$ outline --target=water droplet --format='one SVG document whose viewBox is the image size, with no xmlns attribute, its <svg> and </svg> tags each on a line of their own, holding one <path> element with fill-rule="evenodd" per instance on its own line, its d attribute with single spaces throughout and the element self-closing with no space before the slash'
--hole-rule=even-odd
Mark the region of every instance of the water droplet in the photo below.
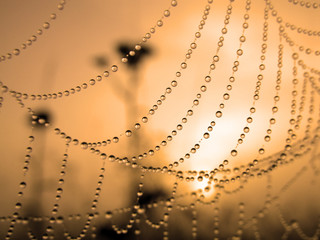
<svg viewBox="0 0 320 240">
<path fill-rule="evenodd" d="M 44 30 L 45 29 L 48 29 L 50 26 L 51 25 L 47 22 L 46 21 L 43 25 Z"/>
<path fill-rule="evenodd" d="M 119 138 L 118 137 L 114 137 L 112 141 L 115 143 L 118 143 L 119 142 Z"/>
<path fill-rule="evenodd" d="M 23 205 L 19 202 L 17 203 L 16 203 L 15 207 L 16 209 L 20 209 L 22 206 Z"/>
<path fill-rule="evenodd" d="M 112 71 L 115 72 L 118 70 L 118 66 L 117 65 L 113 65 L 111 68 Z"/>
<path fill-rule="evenodd" d="M 225 93 L 223 96 L 224 99 L 227 100 L 231 97 L 230 96 L 228 93 Z"/>
<path fill-rule="evenodd" d="M 21 182 L 19 186 L 20 186 L 21 190 L 22 189 L 26 188 L 27 184 L 25 182 Z"/>
<path fill-rule="evenodd" d="M 176 80 L 173 80 L 171 83 L 172 88 L 173 87 L 176 87 L 178 84 Z"/>
<path fill-rule="evenodd" d="M 270 119 L 270 124 L 275 124 L 276 122 L 277 121 L 273 118 Z"/>
<path fill-rule="evenodd" d="M 208 89 L 207 88 L 204 84 L 203 87 L 202 85 L 200 89 L 203 93 L 204 92 Z"/>
<path fill-rule="evenodd" d="M 13 52 L 13 54 L 17 56 L 18 55 L 20 54 L 20 50 L 18 49 L 14 49 Z"/>
<path fill-rule="evenodd" d="M 105 153 L 101 153 L 100 156 L 101 159 L 104 160 L 106 159 L 107 155 Z"/>
<path fill-rule="evenodd" d="M 87 89 L 88 85 L 85 83 L 84 83 L 81 85 L 82 89 Z"/>
<path fill-rule="evenodd" d="M 235 149 L 231 151 L 231 155 L 233 156 L 237 156 L 238 153 L 237 150 L 236 151 Z"/>
<path fill-rule="evenodd" d="M 50 16 L 51 19 L 54 20 L 56 19 L 56 14 L 54 13 L 53 12 Z"/>
<path fill-rule="evenodd" d="M 171 3 L 171 4 L 173 7 L 177 6 L 177 1 L 176 0 L 172 0 Z"/>
<path fill-rule="evenodd" d="M 164 26 L 163 25 L 163 21 L 162 20 L 158 20 L 157 22 L 157 26 L 160 27 Z"/>
<path fill-rule="evenodd" d="M 63 10 L 64 9 L 64 5 L 62 4 L 58 4 L 57 8 L 59 9 L 57 10 Z"/>
<path fill-rule="evenodd" d="M 272 109 L 272 112 L 275 113 L 278 111 L 278 107 L 274 106 Z"/>
<path fill-rule="evenodd" d="M 142 120 L 143 123 L 147 123 L 148 122 L 148 118 L 147 117 L 143 117 Z"/>
<path fill-rule="evenodd" d="M 90 85 L 95 85 L 95 80 L 94 79 L 90 79 L 89 82 Z"/>
<path fill-rule="evenodd" d="M 110 73 L 108 72 L 110 71 L 104 71 L 103 75 L 104 77 L 108 77 Z"/>
<path fill-rule="evenodd" d="M 220 118 L 222 116 L 222 112 L 221 111 L 217 111 L 216 113 L 216 117 Z"/>
<path fill-rule="evenodd" d="M 165 10 L 164 12 L 164 16 L 167 17 L 171 16 L 170 15 L 170 11 L 169 10 Z"/>
<path fill-rule="evenodd" d="M 42 125 L 45 124 L 45 119 L 41 118 L 39 118 L 38 121 L 38 123 Z"/>
<path fill-rule="evenodd" d="M 194 42 L 190 44 L 190 46 L 192 49 L 196 49 L 197 48 L 197 44 Z"/>
<path fill-rule="evenodd" d="M 167 144 L 167 142 L 166 141 L 162 141 L 161 144 L 162 146 L 166 146 Z"/>
<path fill-rule="evenodd" d="M 259 154 L 264 154 L 265 151 L 264 148 L 260 148 L 259 150 Z"/>
<path fill-rule="evenodd" d="M 128 130 L 125 132 L 125 133 L 127 137 L 131 137 L 132 135 L 132 131 Z"/>
<path fill-rule="evenodd" d="M 270 141 L 271 137 L 268 135 L 267 134 L 264 138 L 265 141 L 268 142 Z"/>
<path fill-rule="evenodd" d="M 113 214 L 111 213 L 113 212 L 109 211 L 108 212 L 107 211 L 105 215 L 106 219 L 111 219 Z"/>
<path fill-rule="evenodd" d="M 208 139 L 210 136 L 210 134 L 208 133 L 204 133 L 203 137 L 206 139 Z"/>
<path fill-rule="evenodd" d="M 88 144 L 86 142 L 82 142 L 81 145 L 82 150 L 83 149 L 87 149 L 88 148 Z"/>
<path fill-rule="evenodd" d="M 192 110 L 188 110 L 187 113 L 188 116 L 192 116 L 193 115 L 193 111 Z"/>
<path fill-rule="evenodd" d="M 184 69 L 188 68 L 187 67 L 187 63 L 183 62 L 181 64 L 181 68 Z"/>
</svg>

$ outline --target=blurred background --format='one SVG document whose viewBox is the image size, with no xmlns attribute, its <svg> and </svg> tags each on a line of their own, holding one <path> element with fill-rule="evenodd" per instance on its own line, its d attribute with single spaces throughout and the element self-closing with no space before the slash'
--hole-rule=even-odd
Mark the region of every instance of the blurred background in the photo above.
<svg viewBox="0 0 320 240">
<path fill-rule="evenodd" d="M 214 1 L 211 5 L 210 13 L 186 68 L 180 78 L 175 77 L 198 29 L 207 1 L 180 0 L 175 7 L 170 6 L 172 1 L 122 0 L 67 1 L 62 11 L 57 8 L 59 2 L 34 0 L 28 1 L 0 1 L 1 56 L 25 43 L 50 17 L 53 12 L 57 13 L 56 19 L 50 21 L 50 27 L 19 55 L 0 62 L 0 81 L 11 90 L 35 95 L 61 92 L 88 83 L 88 89 L 61 98 L 37 101 L 24 100 L 26 108 L 21 108 L 9 93 L 0 93 L 3 98 L 0 116 L 0 180 L 1 184 L 0 213 L 1 217 L 11 216 L 18 198 L 19 182 L 24 181 L 28 182 L 22 202 L 21 217 L 50 216 L 54 203 L 66 141 L 54 133 L 53 129 L 58 128 L 67 135 L 82 142 L 102 142 L 124 133 L 143 117 L 148 115 L 149 121 L 130 138 L 121 135 L 119 143 L 100 148 L 105 154 L 128 158 L 148 151 L 161 143 L 173 131 L 191 106 L 209 70 L 217 45 L 229 1 Z M 180 171 L 211 171 L 216 168 L 226 159 L 230 159 L 230 152 L 235 146 L 250 113 L 260 62 L 265 1 L 252 1 L 243 51 L 229 100 L 225 102 L 222 119 L 217 119 L 215 115 L 226 89 L 239 44 L 246 1 L 238 0 L 233 3 L 233 8 L 223 46 L 219 52 L 220 60 L 212 74 L 212 81 L 206 84 L 208 89 L 201 97 L 199 106 L 193 108 L 194 113 L 174 139 L 153 156 L 149 156 L 143 163 L 148 166 L 160 167 L 178 161 L 202 138 L 212 120 L 217 121 L 211 137 L 201 142 L 199 150 L 176 169 Z M 228 165 L 231 169 L 247 164 L 256 158 L 259 147 L 266 145 L 264 157 L 271 156 L 284 149 L 289 127 L 292 84 L 292 49 L 283 40 L 284 50 L 280 100 L 277 104 L 279 111 L 275 114 L 276 124 L 272 126 L 272 141 L 265 145 L 264 139 L 274 103 L 279 38 L 276 18 L 269 15 L 269 31 L 264 76 L 252 124 L 243 144 L 238 147 L 238 154 Z M 316 146 L 310 145 L 313 150 L 296 161 L 272 172 L 272 194 L 276 195 L 288 181 L 294 183 L 279 199 L 281 211 L 287 222 L 298 221 L 306 235 L 312 236 L 319 227 L 320 208 L 319 201 L 319 160 Z M 70 144 L 62 198 L 59 202 L 59 214 L 65 218 L 65 226 L 73 236 L 78 236 L 85 222 L 85 214 L 90 213 L 102 162 L 101 158 L 80 147 Z M 141 171 L 107 160 L 103 187 L 97 211 L 101 214 L 95 221 L 97 239 L 139 239 L 131 229 L 126 235 L 117 235 L 104 213 L 115 209 L 131 207 L 135 204 Z M 220 233 L 216 236 L 222 239 L 230 239 L 234 236 L 250 239 L 257 238 L 252 227 L 245 228 L 243 234 L 237 234 L 240 202 L 245 204 L 245 219 L 250 220 L 264 205 L 267 189 L 267 177 L 250 179 L 243 191 L 231 195 L 222 193 L 219 201 Z M 310 9 L 283 0 L 272 2 L 279 15 L 287 22 L 320 32 L 320 20 L 319 9 Z M 143 196 L 140 203 L 145 204 L 170 198 L 176 177 L 166 174 L 146 172 L 144 181 Z M 192 239 L 192 210 L 180 211 L 174 207 L 170 217 L 168 229 L 170 239 Z M 272 207 L 270 213 L 260 218 L 257 225 L 262 239 L 280 239 L 284 231 L 277 208 Z M 214 206 L 197 205 L 198 232 L 197 239 L 212 239 L 214 235 Z M 28 136 L 31 132 L 31 119 L 26 107 L 31 107 L 35 113 L 48 120 L 52 127 L 47 128 L 37 123 L 33 132 L 34 139 L 30 171 L 23 177 L 25 149 L 29 146 Z M 170 16 L 163 19 L 163 26 L 157 28 L 134 61 L 126 64 L 121 63 L 121 59 L 152 28 L 170 7 Z M 291 38 L 297 43 L 315 50 L 320 50 L 319 36 L 309 36 L 286 29 Z M 162 104 L 153 117 L 147 114 L 174 79 L 178 80 L 178 85 Z M 163 225 L 159 230 L 150 228 L 142 221 L 140 239 L 162 239 Z M 179 183 L 177 194 L 189 193 L 205 187 L 206 183 L 196 181 Z M 298 139 L 302 139 L 307 123 L 311 85 L 307 89 L 304 117 L 300 128 L 297 132 Z M 29 223 L 28 227 L 38 239 L 44 233 L 47 221 Z M 298 53 L 308 66 L 315 68 L 319 67 L 319 56 Z M 160 206 L 146 212 L 149 218 L 158 222 L 163 216 L 164 208 Z M 114 222 L 124 227 L 130 217 L 128 212 L 115 216 Z M 25 239 L 27 227 L 18 225 L 12 239 Z M 91 86 L 89 81 L 107 70 L 111 74 Z M 1 239 L 5 236 L 9 226 L 9 221 L 1 221 L 0 225 Z M 314 127 L 319 113 L 319 96 L 315 93 Z M 299 83 L 296 87 L 301 90 L 303 82 L 303 72 L 300 67 L 298 73 Z M 208 201 L 214 199 L 216 192 L 213 187 L 205 196 Z M 186 197 L 181 200 L 181 204 L 189 205 L 194 199 Z M 57 227 L 56 239 L 62 239 L 63 228 Z M 81 214 L 78 220 L 66 220 L 70 214 Z M 294 231 L 288 235 L 288 239 L 297 239 L 301 237 Z M 305 165 L 306 169 L 298 179 L 295 174 Z M 116 73 L 109 70 L 115 63 L 119 67 Z M 89 233 L 85 239 L 92 237 Z"/>
</svg>

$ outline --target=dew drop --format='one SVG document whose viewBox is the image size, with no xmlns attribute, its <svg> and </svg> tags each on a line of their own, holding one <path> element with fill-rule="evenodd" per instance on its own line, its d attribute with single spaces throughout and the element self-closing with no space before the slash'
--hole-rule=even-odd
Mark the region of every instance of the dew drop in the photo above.
<svg viewBox="0 0 320 240">
<path fill-rule="evenodd" d="M 128 130 L 125 132 L 125 133 L 127 137 L 131 137 L 132 135 L 132 131 Z"/>
<path fill-rule="evenodd" d="M 115 161 L 115 156 L 114 155 L 110 155 L 108 159 L 110 159 L 108 160 L 112 162 Z"/>
<path fill-rule="evenodd" d="M 259 150 L 259 154 L 264 154 L 265 151 L 264 148 L 260 148 Z"/>
<path fill-rule="evenodd" d="M 222 116 L 222 112 L 221 111 L 217 111 L 216 113 L 216 117 L 220 118 Z"/>
<path fill-rule="evenodd" d="M 210 76 L 206 76 L 205 79 L 206 82 L 210 82 L 211 81 L 211 77 Z"/>
<path fill-rule="evenodd" d="M 272 109 L 272 112 L 275 113 L 278 111 L 278 107 L 274 106 Z"/>
<path fill-rule="evenodd" d="M 13 52 L 13 54 L 17 56 L 18 55 L 20 54 L 20 50 L 18 49 L 14 49 Z"/>
<path fill-rule="evenodd" d="M 170 15 L 170 11 L 169 10 L 165 10 L 164 12 L 164 16 L 167 17 L 171 16 Z"/>
<path fill-rule="evenodd" d="M 89 82 L 90 85 L 95 85 L 95 80 L 94 79 L 90 79 Z"/>
<path fill-rule="evenodd" d="M 235 149 L 231 151 L 231 155 L 233 156 L 237 156 L 238 153 L 237 150 L 236 151 Z"/>
<path fill-rule="evenodd" d="M 187 67 L 187 63 L 183 62 L 181 64 L 181 68 L 184 69 L 188 68 Z"/>
<path fill-rule="evenodd" d="M 104 77 L 108 77 L 109 75 L 109 71 L 104 71 L 103 75 Z"/>
<path fill-rule="evenodd" d="M 193 115 L 193 111 L 192 110 L 188 110 L 187 113 L 188 116 L 192 116 Z"/>
<path fill-rule="evenodd" d="M 164 26 L 163 25 L 163 21 L 162 20 L 158 20 L 157 22 L 157 26 L 160 27 Z"/>
<path fill-rule="evenodd" d="M 112 71 L 115 72 L 118 70 L 118 66 L 117 65 L 113 65 L 111 68 Z"/>
<path fill-rule="evenodd" d="M 44 30 L 45 29 L 48 29 L 50 26 L 51 25 L 47 22 L 46 21 L 43 25 Z"/>
<path fill-rule="evenodd" d="M 228 100 L 230 97 L 231 96 L 227 93 L 226 92 L 223 96 L 224 100 Z"/>
<path fill-rule="evenodd" d="M 171 4 L 173 7 L 177 6 L 177 1 L 176 0 L 172 0 L 171 3 Z"/>
<path fill-rule="evenodd" d="M 206 132 L 206 134 L 205 132 L 203 136 L 206 140 L 207 139 L 210 137 L 210 134 Z"/>
<path fill-rule="evenodd" d="M 22 206 L 23 205 L 19 202 L 17 203 L 16 203 L 15 207 L 16 209 L 20 209 Z"/>
<path fill-rule="evenodd" d="M 51 19 L 54 20 L 56 19 L 56 14 L 54 13 L 53 12 L 50 16 Z"/>
<path fill-rule="evenodd" d="M 171 83 L 172 88 L 173 87 L 176 87 L 178 84 L 176 80 L 173 80 Z"/>
<path fill-rule="evenodd" d="M 22 190 L 23 189 L 26 188 L 27 184 L 25 182 L 21 182 L 19 186 Z"/>
<path fill-rule="evenodd" d="M 270 141 L 271 137 L 268 135 L 267 134 L 264 138 L 265 141 L 268 142 Z"/>
<path fill-rule="evenodd" d="M 147 117 L 143 117 L 142 120 L 143 123 L 147 123 L 148 122 L 148 118 Z"/>
<path fill-rule="evenodd" d="M 81 145 L 82 150 L 83 149 L 87 149 L 88 148 L 88 144 L 86 142 L 82 142 Z"/>
</svg>

